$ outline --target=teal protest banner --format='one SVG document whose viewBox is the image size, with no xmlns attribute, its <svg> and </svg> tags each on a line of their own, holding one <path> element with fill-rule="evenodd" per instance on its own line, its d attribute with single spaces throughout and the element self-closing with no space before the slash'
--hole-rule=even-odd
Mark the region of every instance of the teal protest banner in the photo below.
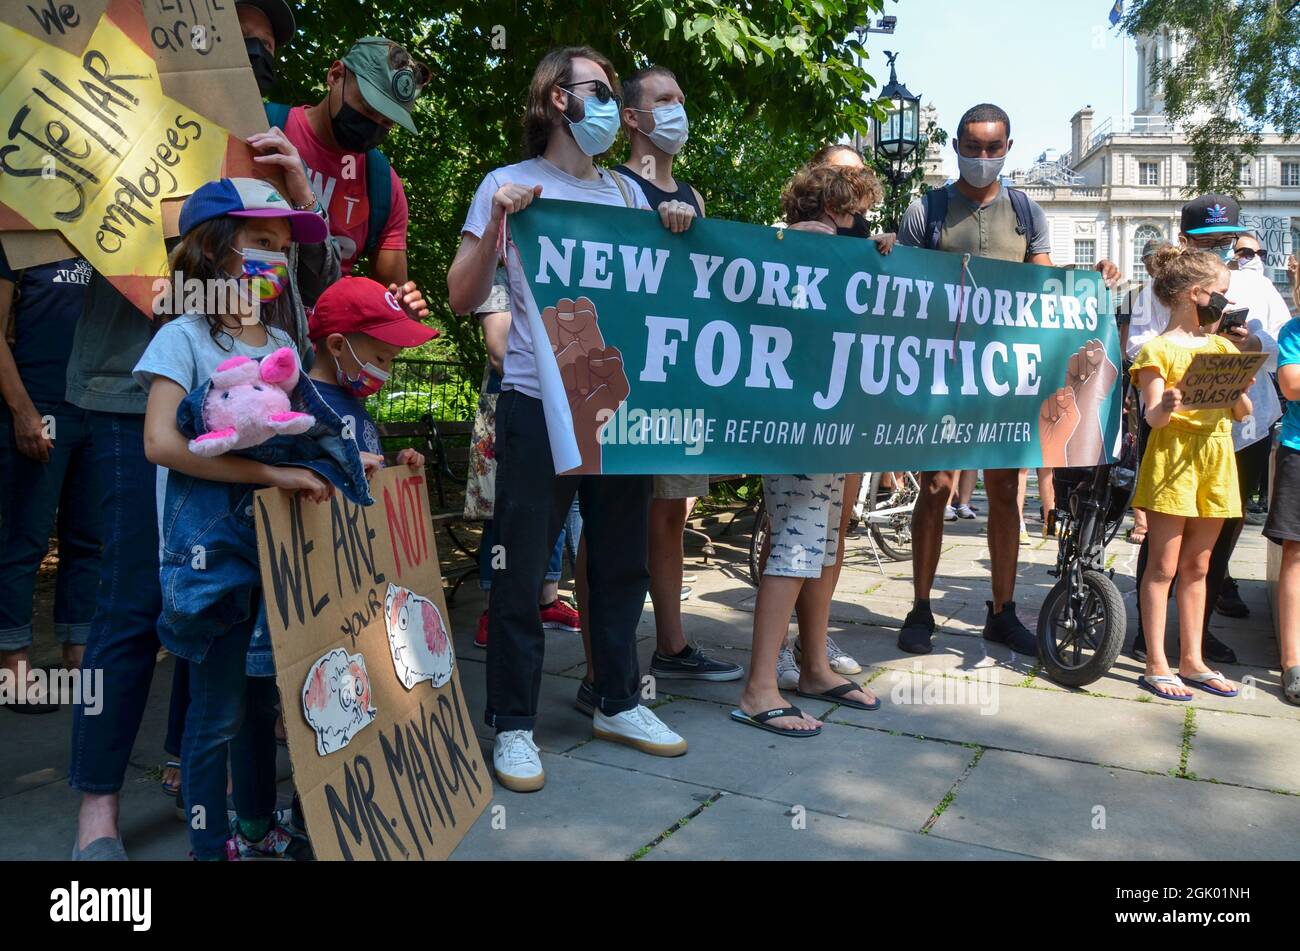
<svg viewBox="0 0 1300 951">
<path fill-rule="evenodd" d="M 537 355 L 540 386 L 557 471 L 621 473 L 790 473 L 1081 466 L 1110 461 L 1119 434 L 1118 341 L 1108 293 L 1098 274 L 897 247 L 883 257 L 872 241 L 768 228 L 721 220 L 699 220 L 684 234 L 671 234 L 653 212 L 541 199 L 509 219 L 508 269 L 517 319 L 526 319 Z"/>
</svg>

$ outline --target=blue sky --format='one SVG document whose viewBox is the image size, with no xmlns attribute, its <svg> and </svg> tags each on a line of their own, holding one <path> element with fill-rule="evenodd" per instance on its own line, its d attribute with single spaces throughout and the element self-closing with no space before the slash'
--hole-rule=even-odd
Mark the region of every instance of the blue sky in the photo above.
<svg viewBox="0 0 1300 951">
<path fill-rule="evenodd" d="M 1108 23 L 1111 0 L 886 0 L 884 14 L 898 16 L 895 35 L 869 34 L 865 41 L 870 55 L 866 67 L 879 86 L 889 80 L 883 50 L 898 51 L 898 79 L 925 102 L 938 108 L 940 126 L 952 134 L 964 109 L 984 100 L 1003 106 L 1011 117 L 1014 144 L 1007 169 L 1027 168 L 1046 147 L 1068 151 L 1070 140 L 1069 120 L 1077 109 L 1090 104 L 1096 112 L 1095 123 L 1122 114 L 1121 48 L 1127 43 L 1128 110 L 1136 103 L 1134 50 L 1131 38 L 1121 36 Z M 955 174 L 955 159 L 950 145 L 945 147 L 948 170 Z"/>
</svg>

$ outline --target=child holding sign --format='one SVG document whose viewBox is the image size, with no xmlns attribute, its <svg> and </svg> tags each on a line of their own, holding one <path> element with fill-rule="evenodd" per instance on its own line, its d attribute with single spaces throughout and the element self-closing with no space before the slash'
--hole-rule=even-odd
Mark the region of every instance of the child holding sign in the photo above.
<svg viewBox="0 0 1300 951">
<path fill-rule="evenodd" d="M 180 216 L 182 239 L 172 254 L 172 283 L 186 289 L 201 288 L 204 294 L 185 299 L 202 304 L 203 311 L 173 315 L 154 338 L 133 373 L 149 394 L 143 442 L 149 461 L 166 469 L 171 488 L 164 511 L 163 574 L 180 561 L 219 586 L 237 567 L 227 551 L 172 552 L 176 525 L 201 517 L 252 531 L 252 491 L 274 485 L 322 502 L 333 492 L 330 482 L 305 467 L 274 466 L 232 454 L 207 457 L 193 453 L 178 425 L 177 411 L 189 393 L 210 379 L 218 366 L 235 355 L 258 359 L 284 347 L 292 347 L 292 312 L 283 293 L 287 280 L 287 254 L 293 242 L 321 242 L 329 232 L 319 214 L 293 210 L 269 183 L 251 179 L 224 179 L 204 185 L 186 200 Z M 246 675 L 246 659 L 257 614 L 257 602 L 249 596 L 240 621 L 228 624 L 217 618 L 189 618 L 193 623 L 168 625 L 165 647 L 190 662 L 190 698 L 182 746 L 183 800 L 188 810 L 192 856 L 202 861 L 238 857 L 238 839 L 230 839 L 226 818 L 227 758 L 229 753 L 237 777 L 235 797 L 242 824 L 239 832 L 258 854 L 284 854 L 289 835 L 272 820 L 275 802 L 275 680 Z M 224 485 L 228 512 L 195 512 L 194 498 L 212 499 L 212 485 Z M 186 590 L 168 592 L 164 582 L 164 611 L 191 596 Z M 234 277 L 240 292 L 231 300 L 221 290 Z M 234 856 L 228 853 L 228 841 L 236 843 Z"/>
<path fill-rule="evenodd" d="M 1171 310 L 1167 330 L 1145 344 L 1129 371 L 1141 394 L 1152 433 L 1141 465 L 1133 507 L 1147 511 L 1150 558 L 1139 587 L 1147 650 L 1146 672 L 1139 680 L 1139 687 L 1167 700 L 1190 701 L 1190 685 L 1220 696 L 1235 697 L 1238 691 L 1221 674 L 1206 667 L 1201 648 L 1207 572 L 1211 553 L 1225 518 L 1241 517 L 1231 423 L 1251 415 L 1252 403 L 1244 391 L 1231 409 L 1190 410 L 1183 407 L 1179 386 L 1194 357 L 1201 353 L 1236 353 L 1233 344 L 1215 332 L 1227 304 L 1229 272 L 1218 256 L 1194 248 L 1169 246 L 1156 253 L 1151 268 L 1154 295 Z M 1170 584 L 1177 576 L 1181 650 L 1177 676 L 1172 674 L 1164 650 L 1165 625 Z"/>
</svg>

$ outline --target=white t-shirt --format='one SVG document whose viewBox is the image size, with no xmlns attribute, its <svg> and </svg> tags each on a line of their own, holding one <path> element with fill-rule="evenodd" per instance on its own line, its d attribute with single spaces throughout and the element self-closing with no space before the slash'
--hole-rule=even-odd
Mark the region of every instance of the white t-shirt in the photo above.
<svg viewBox="0 0 1300 951">
<path fill-rule="evenodd" d="M 1226 296 L 1234 307 L 1249 307 L 1246 328 L 1259 339 L 1262 349 L 1269 357 L 1248 394 L 1253 404 L 1253 415 L 1233 425 L 1234 449 L 1238 451 L 1268 436 L 1270 427 L 1281 417 L 1281 407 L 1269 374 L 1277 372 L 1277 333 L 1291 318 L 1290 310 L 1272 282 L 1261 274 L 1251 271 L 1231 270 L 1229 287 Z M 1126 356 L 1130 359 L 1134 358 L 1146 342 L 1165 331 L 1169 321 L 1169 309 L 1154 296 L 1152 285 L 1148 282 L 1139 296 L 1132 313 Z"/>
<path fill-rule="evenodd" d="M 586 202 L 651 210 L 639 185 L 625 176 L 618 175 L 625 187 L 626 199 L 614 179 L 617 173 L 597 167 L 599 178 L 588 180 L 575 178 L 543 158 L 538 157 L 492 171 L 482 181 L 473 198 L 462 231 L 483 240 L 491 214 L 493 194 L 503 185 L 542 186 L 541 198 Z M 506 264 L 511 286 L 510 305 L 512 317 L 503 369 L 502 389 L 514 389 L 536 399 L 543 399 L 534 351 L 532 324 L 526 311 L 526 304 L 514 289 L 525 286 L 517 254 L 507 254 Z M 497 236 L 493 235 L 487 239 L 495 241 Z"/>
</svg>

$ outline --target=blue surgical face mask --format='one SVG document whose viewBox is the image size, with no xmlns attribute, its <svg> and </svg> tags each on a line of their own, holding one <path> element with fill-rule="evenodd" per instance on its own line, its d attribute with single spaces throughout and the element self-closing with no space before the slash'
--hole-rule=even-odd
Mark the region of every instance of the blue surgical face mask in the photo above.
<svg viewBox="0 0 1300 951">
<path fill-rule="evenodd" d="M 584 107 L 584 117 L 576 122 L 565 118 L 576 142 L 582 151 L 589 156 L 599 155 L 608 151 L 615 141 L 620 123 L 618 102 L 612 98 L 602 104 L 596 96 L 579 96 L 566 89 L 566 93 L 582 100 Z"/>
<path fill-rule="evenodd" d="M 689 129 L 688 119 L 684 107 L 680 102 L 669 105 L 657 107 L 651 110 L 634 109 L 635 112 L 650 113 L 654 116 L 655 124 L 654 130 L 644 134 L 658 147 L 670 155 L 676 155 L 687 141 Z"/>
</svg>

